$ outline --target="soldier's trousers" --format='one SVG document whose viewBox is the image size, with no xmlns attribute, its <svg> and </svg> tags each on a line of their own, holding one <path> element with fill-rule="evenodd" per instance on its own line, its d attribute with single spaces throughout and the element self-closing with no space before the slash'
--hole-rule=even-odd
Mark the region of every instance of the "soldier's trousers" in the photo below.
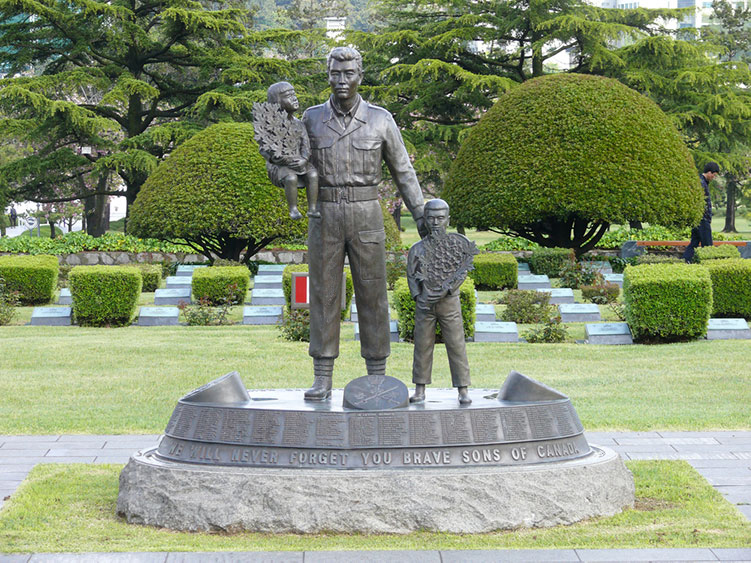
<svg viewBox="0 0 751 563">
<path fill-rule="evenodd" d="M 362 356 L 369 360 L 385 359 L 390 354 L 389 319 L 385 265 L 385 234 L 380 204 L 377 199 L 350 202 L 344 199 L 340 201 L 319 201 L 321 219 L 309 218 L 308 255 L 310 282 L 310 339 L 309 354 L 315 358 L 336 358 L 339 354 L 339 346 L 341 314 L 341 291 L 345 252 L 348 257 L 353 279 L 359 323 Z"/>
<path fill-rule="evenodd" d="M 433 357 L 435 342 L 436 322 L 440 323 L 441 331 L 447 351 L 453 387 L 470 386 L 470 377 L 462 319 L 460 299 L 458 294 L 448 296 L 426 309 L 416 307 L 414 338 L 413 373 L 413 383 L 420 384 L 430 384 L 432 380 Z"/>
</svg>

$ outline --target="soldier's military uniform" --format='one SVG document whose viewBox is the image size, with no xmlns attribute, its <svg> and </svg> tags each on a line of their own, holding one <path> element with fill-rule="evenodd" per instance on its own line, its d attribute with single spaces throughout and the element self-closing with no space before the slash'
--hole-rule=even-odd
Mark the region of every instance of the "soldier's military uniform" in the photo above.
<svg viewBox="0 0 751 563">
<path fill-rule="evenodd" d="M 337 358 L 339 353 L 341 290 L 345 252 L 349 258 L 360 324 L 361 354 L 368 361 L 383 361 L 390 354 L 389 315 L 385 274 L 385 234 L 382 214 L 378 198 L 378 186 L 382 178 L 382 160 L 386 163 L 406 205 L 416 219 L 422 217 L 423 196 L 400 133 L 390 113 L 384 109 L 367 103 L 358 94 L 358 100 L 348 114 L 341 113 L 331 100 L 306 110 L 302 118 L 310 139 L 313 163 L 319 174 L 319 207 L 322 218 L 309 220 L 308 243 L 309 272 L 311 283 L 310 311 L 311 321 L 309 354 L 314 358 Z"/>
</svg>

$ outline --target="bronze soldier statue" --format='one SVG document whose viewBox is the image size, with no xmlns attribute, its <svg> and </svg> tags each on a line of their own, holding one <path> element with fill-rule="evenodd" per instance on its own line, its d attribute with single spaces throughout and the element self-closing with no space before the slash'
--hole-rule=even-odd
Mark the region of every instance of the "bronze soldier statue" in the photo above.
<svg viewBox="0 0 751 563">
<path fill-rule="evenodd" d="M 385 234 L 377 187 L 381 181 L 382 160 L 386 163 L 405 203 L 415 219 L 422 236 L 427 234 L 423 220 L 423 196 L 400 133 L 390 113 L 384 109 L 365 102 L 357 92 L 363 76 L 362 57 L 354 48 L 337 46 L 328 55 L 327 66 L 332 95 L 326 103 L 306 109 L 302 118 L 311 143 L 313 163 L 319 175 L 319 210 L 322 217 L 309 220 L 308 255 L 311 290 L 310 305 L 311 324 L 309 353 L 314 361 L 314 384 L 305 394 L 305 400 L 324 400 L 330 397 L 334 362 L 339 353 L 341 286 L 345 254 L 351 267 L 360 326 L 361 354 L 365 359 L 368 375 L 385 375 L 386 358 L 390 355 L 389 314 L 385 269 Z"/>
</svg>

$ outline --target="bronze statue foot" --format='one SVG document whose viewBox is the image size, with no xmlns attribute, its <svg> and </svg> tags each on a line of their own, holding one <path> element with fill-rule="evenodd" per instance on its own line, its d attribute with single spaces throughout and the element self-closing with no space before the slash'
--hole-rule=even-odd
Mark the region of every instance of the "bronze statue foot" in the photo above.
<svg viewBox="0 0 751 563">
<path fill-rule="evenodd" d="M 316 209 L 312 209 L 307 212 L 307 216 L 313 218 L 319 218 L 321 217 L 321 213 L 317 210 Z"/>
<path fill-rule="evenodd" d="M 304 392 L 304 400 L 309 401 L 322 401 L 331 398 L 332 379 L 331 377 L 321 376 L 315 376 L 313 386 Z"/>
<path fill-rule="evenodd" d="M 458 399 L 460 404 L 465 405 L 471 404 L 473 402 L 469 396 L 467 387 L 458 387 Z"/>
<path fill-rule="evenodd" d="M 289 214 L 292 219 L 297 220 L 301 219 L 303 217 L 297 208 L 298 207 L 292 207 Z"/>
<path fill-rule="evenodd" d="M 412 403 L 423 403 L 425 400 L 425 384 L 416 384 L 415 393 L 410 397 L 409 402 Z"/>
</svg>

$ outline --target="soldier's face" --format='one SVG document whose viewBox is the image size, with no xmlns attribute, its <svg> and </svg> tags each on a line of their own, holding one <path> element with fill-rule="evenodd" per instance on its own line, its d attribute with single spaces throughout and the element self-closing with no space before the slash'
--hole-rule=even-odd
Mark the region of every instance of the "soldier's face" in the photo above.
<svg viewBox="0 0 751 563">
<path fill-rule="evenodd" d="M 441 234 L 445 233 L 449 222 L 449 216 L 448 209 L 429 209 L 425 214 L 425 220 L 432 234 Z"/>
<path fill-rule="evenodd" d="M 358 69 L 357 63 L 353 60 L 345 61 L 339 61 L 334 58 L 331 63 L 328 73 L 329 84 L 336 99 L 340 101 L 352 99 L 355 96 L 362 79 L 362 76 Z"/>
</svg>

